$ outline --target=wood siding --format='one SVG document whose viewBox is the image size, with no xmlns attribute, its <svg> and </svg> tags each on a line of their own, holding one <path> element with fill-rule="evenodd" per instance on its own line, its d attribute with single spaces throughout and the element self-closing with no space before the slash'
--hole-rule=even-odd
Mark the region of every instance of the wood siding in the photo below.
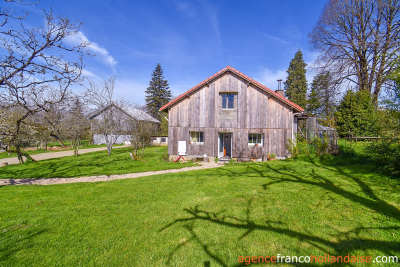
<svg viewBox="0 0 400 267">
<path fill-rule="evenodd" d="M 261 158 L 269 153 L 273 153 L 280 158 L 289 154 L 285 147 L 287 140 L 293 138 L 293 111 L 288 105 L 272 97 L 266 92 L 261 90 L 232 73 L 228 72 L 202 87 L 191 95 L 169 108 L 169 155 L 178 155 L 178 141 L 187 141 L 187 155 L 201 155 L 206 154 L 211 157 L 218 157 L 218 132 L 232 132 L 232 158 Z M 235 101 L 236 115 L 229 114 L 229 120 L 221 109 L 221 93 L 230 93 L 236 93 L 237 98 Z M 248 133 L 263 133 L 263 145 L 258 147 L 248 145 Z M 189 131 L 199 131 L 204 133 L 204 144 L 189 144 Z"/>
</svg>

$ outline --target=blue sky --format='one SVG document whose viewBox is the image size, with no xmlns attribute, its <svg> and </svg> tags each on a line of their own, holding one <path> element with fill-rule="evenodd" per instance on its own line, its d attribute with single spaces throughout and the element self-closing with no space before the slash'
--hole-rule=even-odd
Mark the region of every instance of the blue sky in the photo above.
<svg viewBox="0 0 400 267">
<path fill-rule="evenodd" d="M 212 0 L 159 0 L 155 1 L 145 0 L 119 0 L 115 1 L 101 0 L 92 1 L 84 0 L 53 1 L 41 0 L 39 5 L 33 9 L 32 16 L 38 16 L 36 11 L 42 8 L 47 9 L 51 6 L 55 13 L 63 14 L 73 19 L 79 19 L 84 23 L 78 36 L 92 43 L 90 48 L 97 56 L 93 58 L 87 58 L 85 62 L 85 74 L 92 79 L 101 79 L 116 75 L 116 93 L 134 104 L 144 104 L 145 91 L 148 86 L 152 72 L 159 62 L 163 68 L 165 76 L 169 83 L 173 96 L 179 95 L 228 65 L 233 67 L 270 88 L 276 90 L 278 78 L 285 80 L 289 63 L 298 49 L 302 50 L 306 63 L 311 65 L 316 57 L 316 52 L 310 51 L 307 36 L 317 21 L 327 0 L 244 0 L 238 1 Z M 308 70 L 308 82 L 312 83 L 312 71 Z"/>
</svg>

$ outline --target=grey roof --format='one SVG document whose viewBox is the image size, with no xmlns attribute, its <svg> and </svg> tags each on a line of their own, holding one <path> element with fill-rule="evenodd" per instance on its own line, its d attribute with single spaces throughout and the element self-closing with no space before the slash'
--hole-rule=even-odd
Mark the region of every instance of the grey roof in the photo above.
<svg viewBox="0 0 400 267">
<path fill-rule="evenodd" d="M 159 121 L 145 112 L 141 110 L 136 108 L 126 107 L 119 107 L 114 104 L 112 104 L 104 108 L 96 111 L 89 115 L 89 119 L 92 119 L 96 117 L 104 111 L 109 109 L 112 107 L 114 107 L 120 110 L 132 118 L 136 120 L 145 121 L 149 121 L 157 123 L 161 123 Z"/>
<path fill-rule="evenodd" d="M 320 131 L 335 131 L 335 129 L 331 127 L 326 127 L 319 124 L 317 124 L 317 130 Z"/>
<path fill-rule="evenodd" d="M 145 112 L 139 109 L 128 107 L 127 107 L 123 109 L 128 115 L 137 120 L 146 121 L 148 121 L 160 123 L 159 121 Z"/>
</svg>

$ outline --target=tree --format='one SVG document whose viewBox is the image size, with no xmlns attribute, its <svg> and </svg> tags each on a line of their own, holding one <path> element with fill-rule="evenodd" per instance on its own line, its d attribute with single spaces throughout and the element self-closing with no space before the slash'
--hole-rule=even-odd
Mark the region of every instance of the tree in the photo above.
<svg viewBox="0 0 400 267">
<path fill-rule="evenodd" d="M 163 75 L 163 68 L 158 63 L 154 71 L 153 71 L 151 80 L 149 86 L 145 92 L 146 94 L 145 101 L 146 99 L 146 107 L 147 111 L 150 115 L 160 121 L 159 109 L 164 105 L 168 103 L 171 99 L 171 92 L 167 81 Z"/>
<path fill-rule="evenodd" d="M 74 151 L 74 155 L 77 156 L 79 152 L 79 147 L 90 126 L 88 120 L 85 115 L 83 105 L 79 99 L 76 97 L 68 111 L 66 120 L 65 121 L 65 133 L 71 140 L 71 145 Z"/>
<path fill-rule="evenodd" d="M 311 113 L 320 117 L 320 118 L 327 119 L 332 118 L 335 106 L 336 87 L 332 80 L 331 73 L 326 71 L 322 71 L 315 76 L 311 85 L 311 92 L 308 98 L 308 105 L 307 110 Z"/>
<path fill-rule="evenodd" d="M 378 113 L 375 109 L 369 93 L 365 90 L 356 92 L 348 90 L 339 105 L 335 113 L 336 123 L 336 129 L 340 137 L 355 136 L 377 136 L 380 132 L 380 128 L 378 122 Z"/>
<path fill-rule="evenodd" d="M 291 101 L 302 107 L 307 107 L 307 102 L 306 97 L 307 91 L 306 68 L 307 64 L 304 62 L 303 57 L 301 50 L 298 50 L 295 55 L 295 57 L 291 61 L 287 73 L 288 75 L 286 80 L 284 83 L 286 97 Z"/>
<path fill-rule="evenodd" d="M 14 145 L 21 163 L 23 162 L 20 147 L 21 136 L 23 132 L 22 128 L 26 128 L 29 117 L 37 113 L 50 110 L 52 105 L 64 101 L 68 95 L 70 86 L 81 81 L 81 76 L 86 43 L 72 44 L 66 40 L 77 33 L 81 23 L 72 21 L 66 17 L 54 15 L 52 11 L 43 13 L 44 25 L 37 27 L 30 27 L 25 21 L 27 15 L 19 16 L 9 7 L 1 6 L 0 11 L 0 89 L 1 108 L 15 111 L 9 128 L 1 130 L 0 135 L 7 139 L 8 143 L 3 145 L 9 148 Z M 12 4 L 13 1 L 6 1 L 2 5 Z"/>
<path fill-rule="evenodd" d="M 392 82 L 391 86 L 387 88 L 387 96 L 384 102 L 385 106 L 389 109 L 393 111 L 399 118 L 400 121 L 400 58 L 397 63 L 395 68 L 390 76 L 390 78 Z"/>
<path fill-rule="evenodd" d="M 122 99 L 116 99 L 114 95 L 114 89 L 115 77 L 111 77 L 108 81 L 106 80 L 99 84 L 97 84 L 89 80 L 89 88 L 87 88 L 86 97 L 87 101 L 94 109 L 90 118 L 92 122 L 92 130 L 104 137 L 107 147 L 108 155 L 111 155 L 112 148 L 119 136 L 120 132 L 124 127 L 125 115 L 121 110 L 128 104 Z"/>
<path fill-rule="evenodd" d="M 26 112 L 23 108 L 18 106 L 9 108 L 5 108 L 2 106 L 0 106 L 0 144 L 4 150 L 10 153 L 17 153 L 17 156 L 20 163 L 24 162 L 23 156 L 33 161 L 35 160 L 21 150 L 21 145 L 27 142 L 32 141 L 32 137 L 37 134 L 35 126 L 33 127 L 32 116 L 27 117 L 21 121 L 20 118 L 24 116 Z"/>
<path fill-rule="evenodd" d="M 382 87 L 388 80 L 388 76 L 391 72 L 399 50 L 400 40 L 400 13 L 399 0 L 330 0 L 326 5 L 319 20 L 309 35 L 310 42 L 313 48 L 320 52 L 318 60 L 321 67 L 325 70 L 329 70 L 338 77 L 338 84 L 347 81 L 356 84 L 358 91 L 364 90 L 370 93 L 376 107 L 378 103 L 378 97 Z"/>
<path fill-rule="evenodd" d="M 320 98 L 320 95 L 318 90 L 319 88 L 315 86 L 315 77 L 314 80 L 312 84 L 311 85 L 311 91 L 308 97 L 307 104 L 307 109 L 306 107 L 307 113 L 308 113 L 313 116 L 317 116 L 319 114 L 322 107 L 322 102 Z"/>
<path fill-rule="evenodd" d="M 129 121 L 129 125 L 131 140 L 131 144 L 135 156 L 138 157 L 138 148 L 142 148 L 141 156 L 145 155 L 144 154 L 145 147 L 151 145 L 151 137 L 156 131 L 158 127 L 158 123 L 148 120 L 148 119 L 144 112 L 145 109 L 137 106 L 137 107 L 131 110 L 131 116 L 128 121 Z"/>
</svg>

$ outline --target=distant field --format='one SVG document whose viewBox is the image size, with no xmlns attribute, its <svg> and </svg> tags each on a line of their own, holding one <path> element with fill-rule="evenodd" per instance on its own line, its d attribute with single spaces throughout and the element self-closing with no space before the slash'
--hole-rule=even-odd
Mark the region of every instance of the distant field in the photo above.
<svg viewBox="0 0 400 267">
<path fill-rule="evenodd" d="M 222 168 L 105 182 L 42 186 L 5 186 L 0 188 L 2 199 L 0 203 L 0 266 L 245 266 L 238 262 L 240 256 L 271 256 L 275 255 L 304 256 L 316 255 L 357 256 L 400 256 L 400 182 L 373 173 L 375 167 L 358 160 L 351 161 L 342 159 L 326 161 L 311 159 L 252 163 L 230 164 Z M 122 163 L 127 151 L 120 149 L 113 161 L 95 163 L 95 157 L 83 161 L 83 165 L 95 164 L 97 169 L 105 166 L 118 165 L 113 169 L 126 168 L 127 162 Z M 52 165 L 56 172 L 73 174 L 68 165 L 64 169 L 56 161 L 43 166 L 50 172 Z M 149 160 L 151 165 L 162 165 L 159 161 Z M 382 266 L 399 266 L 394 263 L 388 263 Z M 362 264 L 346 264 L 350 266 L 365 266 Z M 290 266 L 295 265 L 287 263 L 279 266 Z"/>
</svg>

